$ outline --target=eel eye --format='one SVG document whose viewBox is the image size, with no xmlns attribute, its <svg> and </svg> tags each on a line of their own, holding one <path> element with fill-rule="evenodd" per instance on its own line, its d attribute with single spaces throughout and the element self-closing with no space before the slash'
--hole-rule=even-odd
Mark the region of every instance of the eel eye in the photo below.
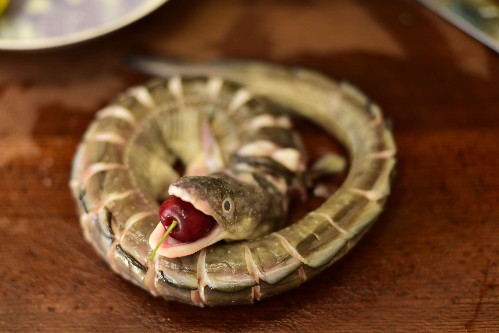
<svg viewBox="0 0 499 333">
<path fill-rule="evenodd" d="M 230 198 L 225 198 L 222 204 L 222 208 L 224 215 L 232 215 L 233 212 L 235 208 L 235 205 L 232 199 Z"/>
</svg>

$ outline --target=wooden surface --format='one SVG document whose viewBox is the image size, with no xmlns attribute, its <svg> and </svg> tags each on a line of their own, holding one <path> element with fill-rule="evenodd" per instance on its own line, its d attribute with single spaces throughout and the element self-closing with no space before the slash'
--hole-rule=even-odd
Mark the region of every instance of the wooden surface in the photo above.
<svg viewBox="0 0 499 333">
<path fill-rule="evenodd" d="M 499 332 L 499 60 L 498 56 L 412 1 L 379 0 L 375 1 L 187 1 L 173 0 L 154 14 L 132 26 L 96 41 L 56 51 L 32 53 L 0 53 L 0 331 L 154 331 L 201 332 L 210 331 L 245 332 Z M 345 258 L 296 290 L 251 306 L 215 309 L 200 309 L 156 299 L 113 274 L 83 239 L 68 186 L 72 155 L 93 114 L 120 90 L 147 78 L 125 67 L 122 56 L 133 53 L 152 53 L 185 59 L 248 58 L 309 67 L 356 84 L 382 106 L 387 116 L 392 119 L 399 151 L 398 171 L 386 211 L 363 240 Z"/>
</svg>

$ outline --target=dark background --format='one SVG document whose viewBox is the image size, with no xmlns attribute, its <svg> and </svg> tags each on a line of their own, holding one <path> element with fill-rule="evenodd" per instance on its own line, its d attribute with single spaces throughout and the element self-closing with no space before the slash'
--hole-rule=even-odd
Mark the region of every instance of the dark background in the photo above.
<svg viewBox="0 0 499 333">
<path fill-rule="evenodd" d="M 35 53 L 0 52 L 0 331 L 146 331 L 317 332 L 499 332 L 499 174 L 499 56 L 411 0 L 255 1 L 172 1 L 145 19 L 106 37 L 69 48 Z M 397 174 L 386 210 L 364 239 L 341 261 L 297 289 L 251 306 L 214 309 L 201 309 L 157 299 L 116 276 L 83 240 L 68 183 L 72 155 L 94 113 L 118 92 L 147 78 L 124 66 L 123 56 L 134 53 L 151 53 L 191 60 L 210 60 L 220 58 L 247 58 L 312 68 L 357 85 L 382 107 L 387 117 L 392 118 L 399 151 Z"/>
</svg>

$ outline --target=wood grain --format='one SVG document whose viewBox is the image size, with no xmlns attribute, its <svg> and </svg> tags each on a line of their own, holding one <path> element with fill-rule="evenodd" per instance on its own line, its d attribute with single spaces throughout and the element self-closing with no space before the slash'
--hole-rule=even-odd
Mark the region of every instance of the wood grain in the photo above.
<svg viewBox="0 0 499 333">
<path fill-rule="evenodd" d="M 499 332 L 499 113 L 499 60 L 498 56 L 412 1 L 221 1 L 172 1 L 144 20 L 102 39 L 59 50 L 33 53 L 0 53 L 0 318 L 0 331 L 76 331 L 291 332 Z M 383 107 L 387 116 L 392 119 L 399 152 L 399 162 L 394 187 L 385 212 L 364 239 L 345 258 L 298 289 L 251 306 L 215 309 L 200 309 L 155 298 L 114 275 L 83 240 L 68 185 L 72 155 L 94 113 L 123 88 L 147 78 L 125 67 L 123 57 L 135 53 L 155 53 L 167 57 L 203 60 L 222 58 L 248 58 L 309 67 L 356 84 Z M 315 133 L 307 133 L 307 142 L 313 142 Z"/>
</svg>

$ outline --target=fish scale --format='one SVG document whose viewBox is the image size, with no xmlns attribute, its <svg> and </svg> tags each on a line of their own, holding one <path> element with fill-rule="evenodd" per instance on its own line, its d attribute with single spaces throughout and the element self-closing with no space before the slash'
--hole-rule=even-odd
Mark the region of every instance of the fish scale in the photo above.
<svg viewBox="0 0 499 333">
<path fill-rule="evenodd" d="M 215 306 L 250 303 L 273 296 L 300 285 L 320 272 L 345 255 L 365 233 L 382 210 L 389 192 L 395 161 L 396 148 L 391 132 L 385 125 L 380 109 L 359 91 L 348 83 L 334 81 L 320 74 L 303 69 L 292 69 L 260 63 L 186 64 L 145 61 L 138 66 L 167 79 L 155 79 L 145 86 L 135 87 L 117 97 L 109 107 L 100 112 L 86 134 L 75 155 L 70 185 L 78 206 L 85 237 L 118 274 L 152 293 L 168 299 L 200 306 Z M 169 185 L 178 177 L 173 167 L 177 158 L 187 165 L 202 148 L 198 142 L 181 156 L 182 143 L 187 147 L 189 140 L 185 135 L 197 135 L 191 131 L 180 131 L 188 124 L 236 110 L 239 117 L 250 119 L 259 115 L 258 98 L 269 100 L 279 114 L 299 115 L 312 121 L 343 144 L 350 155 L 350 170 L 341 187 L 318 208 L 293 224 L 257 239 L 230 243 L 218 243 L 186 257 L 174 258 L 156 256 L 154 260 L 147 260 L 151 250 L 148 240 L 157 222 L 157 198 L 164 197 Z M 222 154 L 226 160 L 239 148 L 246 129 L 243 123 L 230 125 L 221 117 L 211 124 L 217 124 Z M 241 159 L 230 162 L 241 166 Z M 264 137 L 272 139 L 271 131 Z M 273 169 L 266 163 L 265 170 Z"/>
</svg>

